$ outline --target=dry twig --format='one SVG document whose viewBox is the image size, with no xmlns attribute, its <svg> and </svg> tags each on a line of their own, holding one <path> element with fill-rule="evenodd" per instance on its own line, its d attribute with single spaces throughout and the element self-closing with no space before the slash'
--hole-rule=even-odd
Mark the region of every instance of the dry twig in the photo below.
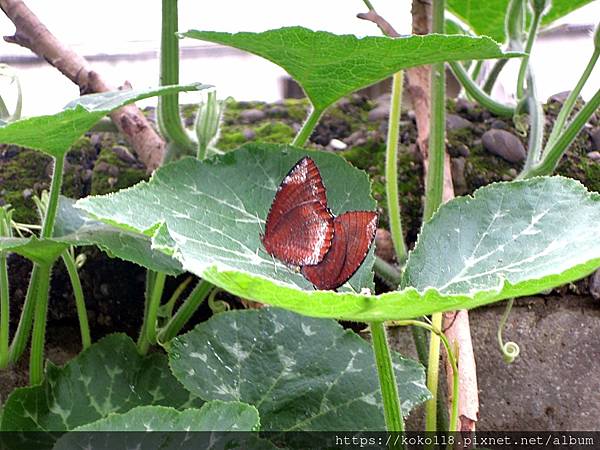
<svg viewBox="0 0 600 450">
<path fill-rule="evenodd" d="M 81 94 L 110 91 L 111 89 L 97 72 L 93 71 L 88 63 L 84 58 L 62 43 L 51 33 L 31 10 L 20 0 L 0 0 L 0 7 L 9 19 L 14 23 L 16 30 L 14 36 L 5 36 L 4 40 L 27 48 L 56 68 L 73 82 L 79 86 Z M 125 136 L 141 160 L 150 172 L 157 168 L 161 163 L 165 150 L 165 142 L 156 132 L 138 108 L 134 105 L 129 105 L 111 113 L 111 117 L 116 126 Z"/>
</svg>

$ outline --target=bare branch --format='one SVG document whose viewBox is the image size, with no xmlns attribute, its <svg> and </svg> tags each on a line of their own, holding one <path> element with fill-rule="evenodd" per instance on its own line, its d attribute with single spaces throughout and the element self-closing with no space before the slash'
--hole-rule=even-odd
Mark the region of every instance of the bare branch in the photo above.
<svg viewBox="0 0 600 450">
<path fill-rule="evenodd" d="M 5 36 L 4 40 L 27 48 L 48 62 L 73 82 L 79 86 L 81 94 L 85 94 L 112 90 L 97 72 L 93 71 L 86 60 L 70 48 L 59 41 L 21 0 L 0 0 L 0 7 L 17 28 L 14 36 Z M 141 160 L 150 172 L 157 168 L 161 163 L 165 150 L 165 142 L 156 132 L 142 113 L 135 105 L 129 105 L 111 113 L 111 117 L 116 126 L 125 136 Z"/>
</svg>

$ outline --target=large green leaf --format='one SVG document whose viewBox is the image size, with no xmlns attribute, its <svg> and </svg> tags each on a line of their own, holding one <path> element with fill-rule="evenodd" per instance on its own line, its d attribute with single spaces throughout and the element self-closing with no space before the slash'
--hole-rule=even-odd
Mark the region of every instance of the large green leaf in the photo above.
<svg viewBox="0 0 600 450">
<path fill-rule="evenodd" d="M 436 62 L 493 58 L 516 55 L 505 55 L 492 39 L 461 36 L 429 35 L 425 36 L 411 36 L 394 39 L 383 37 L 370 37 L 358 38 L 353 35 L 336 35 L 328 32 L 314 31 L 300 27 L 288 27 L 259 33 L 243 32 L 233 34 L 223 32 L 191 30 L 181 34 L 183 36 L 226 45 L 250 52 L 269 60 L 285 69 L 302 87 L 316 109 L 321 111 L 342 97 L 356 90 L 379 81 L 402 69 Z"/>
<path fill-rule="evenodd" d="M 351 281 L 355 292 L 313 291 L 300 274 L 267 255 L 260 241 L 266 215 L 280 180 L 299 158 L 308 151 L 285 146 L 256 144 L 206 162 L 188 159 L 160 169 L 150 181 L 112 195 L 83 199 L 76 204 L 101 220 L 127 229 L 159 236 L 162 243 L 172 241 L 171 250 L 187 270 L 237 295 L 312 316 L 364 321 L 412 318 L 435 312 L 474 307 L 512 297 L 533 294 L 585 276 L 600 266 L 600 241 L 596 238 L 600 225 L 600 200 L 598 194 L 591 194 L 577 181 L 558 177 L 542 178 L 490 185 L 477 191 L 474 197 L 458 198 L 441 207 L 439 213 L 423 227 L 423 235 L 407 265 L 405 289 L 376 296 L 359 292 L 370 271 L 372 259 L 368 260 Z M 328 195 L 328 201 L 335 214 L 348 210 L 373 209 L 374 202 L 368 195 L 368 181 L 363 173 L 352 168 L 339 156 L 327 153 L 310 153 L 321 170 Z M 471 276 L 483 266 L 482 276 Z"/>
<path fill-rule="evenodd" d="M 265 441 L 261 441 L 252 433 L 246 433 L 241 440 L 239 432 L 244 431 L 248 432 L 257 430 L 260 424 L 257 410 L 252 406 L 238 402 L 213 401 L 204 404 L 201 409 L 188 409 L 181 411 L 171 408 L 159 406 L 140 406 L 121 414 L 113 414 L 106 418 L 75 429 L 75 433 L 64 434 L 54 447 L 54 450 L 68 450 L 76 448 L 105 449 L 125 448 L 158 449 L 162 450 L 173 449 L 196 449 L 205 448 L 229 450 L 240 448 L 270 449 L 274 447 Z M 225 432 L 236 432 L 231 435 Z M 240 440 L 244 445 L 240 446 Z"/>
<path fill-rule="evenodd" d="M 35 149 L 54 157 L 60 157 L 66 153 L 75 141 L 101 118 L 113 110 L 131 103 L 147 98 L 176 92 L 201 90 L 211 86 L 197 84 L 179 85 L 143 90 L 127 90 L 86 95 L 69 103 L 62 112 L 51 115 L 37 116 L 16 121 L 0 126 L 0 143 L 13 144 Z"/>
<path fill-rule="evenodd" d="M 372 349 L 368 343 L 350 330 L 344 330 L 336 321 L 309 318 L 275 308 L 263 308 L 256 310 L 235 311 L 219 314 L 199 325 L 191 332 L 174 339 L 169 354 L 170 364 L 174 374 L 189 391 L 206 400 L 240 401 L 254 405 L 260 412 L 262 427 L 264 431 L 343 430 L 384 430 L 385 426 L 378 381 Z M 426 400 L 430 396 L 424 384 L 424 368 L 417 363 L 394 353 L 393 357 L 403 410 L 407 413 L 416 405 Z"/>
<path fill-rule="evenodd" d="M 504 42 L 506 37 L 505 34 L 505 17 L 509 0 L 488 0 L 484 1 L 476 0 L 448 0 L 447 6 L 449 10 L 467 24 L 479 35 L 489 36 L 498 42 Z M 552 0 L 552 6 L 550 10 L 543 18 L 543 23 L 548 24 L 587 4 L 594 0 Z"/>
<path fill-rule="evenodd" d="M 112 256 L 136 263 L 153 270 L 175 275 L 179 274 L 182 270 L 179 262 L 175 259 L 161 251 L 153 249 L 149 237 L 111 226 L 95 220 L 91 218 L 81 210 L 73 207 L 75 201 L 61 196 L 59 203 L 53 238 L 41 240 L 35 237 L 27 238 L 0 238 L 0 250 L 9 250 L 39 263 L 50 263 L 60 256 L 63 251 L 70 246 L 96 245 Z"/>
<path fill-rule="evenodd" d="M 100 340 L 61 368 L 48 363 L 45 381 L 41 385 L 15 389 L 5 401 L 0 431 L 18 431 L 31 432 L 31 437 L 37 440 L 42 447 L 48 447 L 56 436 L 53 432 L 64 432 L 108 416 L 113 413 L 121 413 L 142 405 L 159 405 L 179 408 L 200 405 L 201 401 L 182 388 L 172 375 L 167 365 L 166 356 L 157 353 L 146 357 L 140 356 L 134 343 L 126 335 L 114 334 Z"/>
</svg>

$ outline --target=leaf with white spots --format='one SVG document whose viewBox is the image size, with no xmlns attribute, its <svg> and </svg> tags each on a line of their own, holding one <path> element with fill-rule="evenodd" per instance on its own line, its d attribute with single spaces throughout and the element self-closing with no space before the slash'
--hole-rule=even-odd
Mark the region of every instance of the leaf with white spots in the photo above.
<svg viewBox="0 0 600 450">
<path fill-rule="evenodd" d="M 115 334 L 103 338 L 61 368 L 47 363 L 45 380 L 41 385 L 15 389 L 6 400 L 0 426 L 0 431 L 16 431 L 37 432 L 23 434 L 25 440 L 30 437 L 41 441 L 36 447 L 49 448 L 56 437 L 52 432 L 64 432 L 95 421 L 114 413 L 121 413 L 141 405 L 159 405 L 180 408 L 201 405 L 201 401 L 181 387 L 169 370 L 165 356 L 158 353 L 147 356 L 140 356 L 133 341 L 125 335 Z M 20 438 L 11 432 L 10 437 Z"/>
<path fill-rule="evenodd" d="M 373 248 L 361 268 L 339 292 L 317 291 L 294 268 L 286 266 L 266 253 L 260 239 L 266 217 L 280 181 L 297 161 L 308 154 L 316 161 L 327 189 L 328 204 L 336 216 L 345 211 L 374 209 L 375 204 L 369 194 L 369 180 L 365 174 L 353 168 L 338 155 L 322 152 L 313 152 L 283 145 L 252 144 L 220 157 L 202 162 L 186 159 L 158 170 L 150 181 L 111 195 L 86 198 L 75 204 L 98 219 L 125 230 L 145 234 L 180 261 L 185 269 L 240 297 L 291 310 L 305 315 L 359 321 L 407 319 L 444 311 L 472 308 L 512 297 L 534 294 L 586 276 L 600 266 L 600 240 L 595 238 L 600 230 L 600 195 L 589 193 L 579 182 L 559 177 L 545 177 L 487 186 L 476 191 L 473 197 L 457 198 L 443 205 L 430 222 L 425 224 L 420 238 L 408 261 L 402 289 L 375 296 L 361 292 L 361 288 L 372 286 Z"/>
<path fill-rule="evenodd" d="M 173 340 L 169 353 L 170 364 L 174 374 L 189 391 L 206 400 L 240 401 L 254 405 L 260 413 L 262 431 L 342 430 L 381 430 L 385 428 L 379 385 L 371 345 L 350 330 L 344 330 L 336 321 L 309 318 L 274 308 L 263 308 L 256 310 L 233 311 L 216 315 L 190 332 Z M 403 410 L 407 413 L 415 406 L 429 398 L 424 379 L 424 369 L 416 362 L 394 353 L 393 357 Z"/>
</svg>

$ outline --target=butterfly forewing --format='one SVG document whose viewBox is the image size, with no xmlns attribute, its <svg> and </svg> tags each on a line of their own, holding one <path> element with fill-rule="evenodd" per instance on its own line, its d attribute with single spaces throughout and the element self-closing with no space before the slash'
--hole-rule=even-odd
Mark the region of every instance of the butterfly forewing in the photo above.
<svg viewBox="0 0 600 450">
<path fill-rule="evenodd" d="M 267 252 L 277 258 L 289 264 L 298 265 L 309 265 L 316 264 L 323 260 L 331 245 L 334 231 L 333 217 L 327 207 L 326 193 L 319 170 L 311 158 L 305 157 L 296 164 L 280 184 L 267 217 L 262 242 Z"/>
<path fill-rule="evenodd" d="M 326 290 L 335 289 L 345 283 L 358 269 L 364 260 L 375 236 L 377 221 L 377 213 L 370 211 L 353 211 L 342 214 L 334 219 L 334 237 L 329 251 L 319 264 L 302 267 L 302 274 L 319 289 Z"/>
</svg>

